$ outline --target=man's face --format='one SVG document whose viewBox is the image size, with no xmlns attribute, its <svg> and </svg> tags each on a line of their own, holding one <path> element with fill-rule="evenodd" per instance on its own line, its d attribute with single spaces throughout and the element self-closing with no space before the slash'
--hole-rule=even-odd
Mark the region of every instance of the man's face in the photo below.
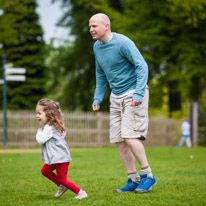
<svg viewBox="0 0 206 206">
<path fill-rule="evenodd" d="M 100 42 L 102 38 L 103 39 L 106 32 L 107 28 L 106 24 L 102 21 L 101 22 L 100 18 L 94 16 L 92 17 L 91 18 L 89 22 L 90 33 L 93 39 L 96 40 L 100 40 Z"/>
</svg>

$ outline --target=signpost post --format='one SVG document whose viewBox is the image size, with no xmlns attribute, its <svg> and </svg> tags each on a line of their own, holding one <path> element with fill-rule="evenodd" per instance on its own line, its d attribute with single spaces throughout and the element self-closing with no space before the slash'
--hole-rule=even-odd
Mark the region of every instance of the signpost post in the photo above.
<svg viewBox="0 0 206 206">
<path fill-rule="evenodd" d="M 12 63 L 8 64 L 6 64 L 6 55 L 2 56 L 3 78 L 4 79 L 0 80 L 0 84 L 3 84 L 3 116 L 4 114 L 3 123 L 3 127 L 4 145 L 4 149 L 7 149 L 7 81 L 25 81 L 26 79 L 25 75 L 18 75 L 20 74 L 24 74 L 26 73 L 26 69 L 24 68 L 13 68 L 13 64 Z M 17 75 L 11 75 L 13 74 L 19 74 Z"/>
<path fill-rule="evenodd" d="M 6 56 L 3 56 L 2 59 L 3 66 L 2 64 L 3 70 L 3 128 L 4 144 L 4 149 L 7 149 L 7 85 L 5 72 Z"/>
</svg>

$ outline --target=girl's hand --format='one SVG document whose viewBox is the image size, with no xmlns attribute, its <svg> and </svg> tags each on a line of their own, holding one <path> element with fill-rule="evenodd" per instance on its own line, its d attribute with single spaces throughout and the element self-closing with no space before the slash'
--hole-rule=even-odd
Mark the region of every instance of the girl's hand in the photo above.
<svg viewBox="0 0 206 206">
<path fill-rule="evenodd" d="M 44 129 L 40 128 L 36 131 L 40 132 L 38 131 L 44 131 L 42 130 Z"/>
</svg>

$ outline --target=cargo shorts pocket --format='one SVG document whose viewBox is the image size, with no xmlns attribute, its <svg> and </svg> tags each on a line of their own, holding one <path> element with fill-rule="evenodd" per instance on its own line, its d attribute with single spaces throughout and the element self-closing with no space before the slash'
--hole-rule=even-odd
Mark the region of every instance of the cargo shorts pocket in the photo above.
<svg viewBox="0 0 206 206">
<path fill-rule="evenodd" d="M 138 110 L 137 109 L 134 113 L 135 118 L 134 116 L 135 122 L 134 127 L 134 131 L 145 132 L 143 131 L 147 130 L 147 115 L 146 111 Z"/>
</svg>

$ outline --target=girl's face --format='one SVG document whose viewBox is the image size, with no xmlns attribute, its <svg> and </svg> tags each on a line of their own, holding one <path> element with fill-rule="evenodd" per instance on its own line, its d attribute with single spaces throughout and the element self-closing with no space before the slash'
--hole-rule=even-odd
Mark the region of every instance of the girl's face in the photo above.
<svg viewBox="0 0 206 206">
<path fill-rule="evenodd" d="M 40 105 L 37 105 L 36 110 L 36 117 L 40 124 L 41 125 L 45 125 L 48 121 L 48 120 L 44 111 L 44 106 Z"/>
</svg>

